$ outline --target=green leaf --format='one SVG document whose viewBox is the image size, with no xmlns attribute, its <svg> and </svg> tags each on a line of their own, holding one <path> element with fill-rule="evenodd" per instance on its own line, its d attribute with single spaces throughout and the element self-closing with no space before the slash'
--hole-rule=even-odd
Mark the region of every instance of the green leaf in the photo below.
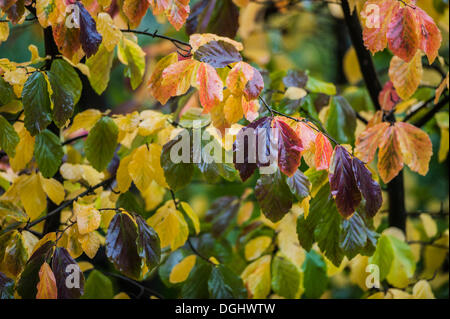
<svg viewBox="0 0 450 319">
<path fill-rule="evenodd" d="M 14 281 L 11 279 L 7 277 L 2 273 L 0 271 L 0 299 L 14 299 Z"/>
<path fill-rule="evenodd" d="M 356 120 L 356 115 L 354 111 L 346 99 L 340 96 L 334 96 L 332 100 L 328 113 L 326 124 L 326 128 L 329 134 L 335 138 L 339 143 L 344 144 L 354 144 L 355 140 Z"/>
<path fill-rule="evenodd" d="M 364 220 L 356 211 L 348 220 L 342 220 L 342 229 L 340 241 L 340 246 L 343 250 L 346 256 L 350 259 L 354 257 L 359 253 L 366 247 L 372 243 L 372 239 L 376 243 L 376 238 L 377 234 L 373 231 L 369 229 Z"/>
<path fill-rule="evenodd" d="M 378 242 L 376 250 L 374 254 L 370 259 L 370 263 L 375 264 L 379 267 L 380 272 L 379 273 L 380 277 L 380 281 L 384 280 L 388 274 L 390 270 L 394 257 L 394 253 L 389 237 L 385 236 L 381 236 Z"/>
<path fill-rule="evenodd" d="M 173 191 L 177 191 L 183 188 L 189 184 L 194 174 L 194 165 L 192 162 L 192 149 L 183 149 L 185 143 L 182 141 L 187 138 L 190 139 L 189 133 L 185 131 L 164 145 L 161 156 L 161 165 L 164 171 L 166 181 Z M 177 163 L 172 161 L 173 155 L 186 157 L 186 160 L 182 159 L 183 160 Z M 187 154 L 183 154 L 183 152 L 187 152 Z"/>
<path fill-rule="evenodd" d="M 388 282 L 398 288 L 404 288 L 409 284 L 409 280 L 414 274 L 416 267 L 414 256 L 409 245 L 403 241 L 390 235 L 383 235 L 379 238 L 376 250 L 373 256 L 370 258 L 369 263 L 376 264 L 379 268 L 379 272 L 380 280 L 387 278 Z"/>
<path fill-rule="evenodd" d="M 311 190 L 310 192 L 312 197 L 315 197 L 318 192 L 322 187 L 328 180 L 328 172 L 325 170 L 319 170 L 319 171 L 314 168 L 308 168 L 310 169 L 306 170 L 305 175 L 307 177 L 311 184 Z"/>
<path fill-rule="evenodd" d="M 212 265 L 209 263 L 204 261 L 197 258 L 197 263 L 191 271 L 187 279 L 183 285 L 181 292 L 181 297 L 187 299 L 205 299 L 209 297 L 209 292 L 208 290 L 209 286 L 208 282 L 212 269 Z"/>
<path fill-rule="evenodd" d="M 106 240 L 106 254 L 109 260 L 114 264 L 117 269 L 133 279 L 139 280 L 141 276 L 141 258 L 138 253 L 138 230 L 134 221 L 130 218 L 128 214 L 122 213 L 117 213 L 110 222 L 107 233 Z"/>
<path fill-rule="evenodd" d="M 244 286 L 242 279 L 229 269 L 225 266 L 220 264 L 212 269 L 210 277 L 208 281 L 208 289 L 210 298 L 217 299 L 242 299 L 247 297 L 247 292 Z"/>
<path fill-rule="evenodd" d="M 105 116 L 100 119 L 89 133 L 85 143 L 85 149 L 86 157 L 94 168 L 98 171 L 103 171 L 112 159 L 117 145 L 118 133 L 118 128 L 113 119 Z"/>
<path fill-rule="evenodd" d="M 161 252 L 160 241 L 159 237 L 155 230 L 147 224 L 145 220 L 136 214 L 135 218 L 137 223 L 138 229 L 137 245 L 138 253 L 145 263 L 150 271 L 160 263 Z"/>
<path fill-rule="evenodd" d="M 113 60 L 114 56 L 114 50 L 108 51 L 102 43 L 97 52 L 92 56 L 86 60 L 86 64 L 89 68 L 90 72 L 89 76 L 89 80 L 90 84 L 96 93 L 100 95 L 105 91 L 108 85 L 110 78 L 110 74 Z"/>
<path fill-rule="evenodd" d="M 29 218 L 23 210 L 19 207 L 12 203 L 8 201 L 0 200 L 0 218 L 11 218 L 19 222 L 26 222 Z"/>
<path fill-rule="evenodd" d="M 114 295 L 112 283 L 110 279 L 97 270 L 93 270 L 89 275 L 86 281 L 85 286 L 85 292 L 81 299 L 112 299 Z"/>
<path fill-rule="evenodd" d="M 300 271 L 293 263 L 282 255 L 283 254 L 278 253 L 273 259 L 272 264 L 272 288 L 275 293 L 280 296 L 290 299 L 294 299 L 299 297 L 301 290 L 301 286 L 303 274 Z"/>
<path fill-rule="evenodd" d="M 291 209 L 294 198 L 285 179 L 285 178 L 278 169 L 274 174 L 265 174 L 261 175 L 257 182 L 255 189 L 255 195 L 261 207 L 262 211 L 267 218 L 274 222 L 281 220 L 287 212 Z"/>
<path fill-rule="evenodd" d="M 304 221 L 299 217 L 297 228 L 300 242 L 305 244 L 307 249 L 311 247 L 311 233 L 314 232 L 314 238 L 317 242 L 321 250 L 324 254 L 334 265 L 339 266 L 343 258 L 344 254 L 342 249 L 339 244 L 341 233 L 341 227 L 342 217 L 338 212 L 334 201 L 330 193 L 330 188 L 328 183 L 320 189 L 320 190 L 310 203 L 310 210 L 306 221 Z"/>
<path fill-rule="evenodd" d="M 299 241 L 301 245 L 304 249 L 308 251 L 311 250 L 312 246 L 314 242 L 314 230 L 316 226 L 316 224 L 312 224 L 311 219 L 305 219 L 304 215 L 302 214 L 298 216 L 297 223 L 297 233 Z"/>
<path fill-rule="evenodd" d="M 39 281 L 39 272 L 41 267 L 43 263 L 49 260 L 52 254 L 55 243 L 51 241 L 48 241 L 36 250 L 30 258 L 27 263 L 23 271 L 17 284 L 17 291 L 23 299 L 35 299 L 37 292 L 37 285 Z"/>
<path fill-rule="evenodd" d="M 335 95 L 336 93 L 336 88 L 334 84 L 325 82 L 309 76 L 308 79 L 306 86 L 306 89 L 311 92 L 317 93 L 321 93 L 329 95 Z"/>
<path fill-rule="evenodd" d="M 287 185 L 288 185 L 292 193 L 299 201 L 301 201 L 308 196 L 309 196 L 311 188 L 311 183 L 304 173 L 299 170 L 297 170 L 293 176 L 289 177 L 286 178 Z"/>
<path fill-rule="evenodd" d="M 303 265 L 304 277 L 304 293 L 305 297 L 315 299 L 320 298 L 325 291 L 327 287 L 328 283 L 327 271 L 327 267 L 325 262 L 321 256 L 313 250 L 307 253 L 305 261 Z"/>
<path fill-rule="evenodd" d="M 25 126 L 32 136 L 34 136 L 45 129 L 52 121 L 51 114 L 51 103 L 48 90 L 48 83 L 43 73 L 38 71 L 33 73 L 26 81 L 22 92 L 22 100 L 24 108 L 24 113 L 25 117 L 24 122 Z"/>
<path fill-rule="evenodd" d="M 124 38 L 119 44 L 118 51 L 118 55 L 119 59 L 122 63 L 126 65 L 124 72 L 125 76 L 130 78 L 131 82 L 131 86 L 134 91 L 142 82 L 145 69 L 145 53 L 139 45 L 131 40 Z"/>
<path fill-rule="evenodd" d="M 3 78 L 4 77 L 0 77 L 0 107 L 9 103 L 14 99 L 16 98 L 13 89 L 10 84 L 6 82 Z"/>
<path fill-rule="evenodd" d="M 82 85 L 78 75 L 72 66 L 66 61 L 62 59 L 57 59 L 52 62 L 50 71 L 48 73 L 49 81 L 53 92 L 51 96 L 51 99 L 53 103 L 53 113 L 52 111 L 53 120 L 58 127 L 63 127 L 73 114 L 74 108 L 76 104 L 79 100 L 81 95 Z"/>
<path fill-rule="evenodd" d="M 20 140 L 20 139 L 17 133 L 14 129 L 14 128 L 4 117 L 0 115 L 0 148 L 6 152 L 9 157 L 14 157 L 15 155 L 15 149 Z"/>
<path fill-rule="evenodd" d="M 34 153 L 35 158 L 38 164 L 39 169 L 44 177 L 48 178 L 53 177 L 58 170 L 62 162 L 64 154 L 61 143 L 58 137 L 50 131 L 46 129 L 37 135 L 35 144 Z"/>
</svg>

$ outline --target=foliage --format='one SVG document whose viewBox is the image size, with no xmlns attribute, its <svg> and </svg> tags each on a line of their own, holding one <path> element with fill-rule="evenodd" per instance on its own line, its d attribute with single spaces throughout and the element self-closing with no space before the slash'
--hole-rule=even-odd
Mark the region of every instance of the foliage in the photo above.
<svg viewBox="0 0 450 319">
<path fill-rule="evenodd" d="M 434 298 L 442 285 L 448 287 L 448 271 L 443 266 L 448 256 L 448 221 L 442 207 L 438 222 L 425 212 L 408 221 L 406 230 L 395 228 L 386 221 L 386 195 L 382 191 L 403 176 L 404 166 L 423 176 L 440 172 L 433 160 L 446 161 L 448 150 L 448 33 L 448 3 L 407 0 L 343 0 L 334 5 L 319 1 L 272 1 L 262 4 L 246 0 L 203 1 L 175 0 L 165 1 L 12 0 L 0 2 L 0 46 L 7 45 L 21 26 L 31 23 L 44 32 L 45 56 L 33 43 L 28 47 L 32 57 L 24 62 L 0 57 L 0 299 L 29 298 L 45 299 L 143 297 L 146 292 L 155 297 L 208 298 L 308 298 L 335 297 L 340 282 L 356 291 L 349 297 L 390 298 Z M 333 84 L 319 72 L 301 69 L 286 52 L 289 43 L 299 42 L 306 51 L 311 40 L 296 30 L 306 18 L 320 26 L 315 17 L 324 14 L 339 22 L 356 19 L 363 31 L 351 29 L 353 45 L 339 61 L 348 80 Z M 364 46 L 375 55 L 373 60 L 388 70 L 374 98 L 363 89 L 363 78 L 369 91 L 378 85 L 364 77 L 364 56 L 371 58 Z M 92 99 L 122 92 L 133 90 L 132 107 L 106 108 L 90 104 Z M 378 293 L 366 285 L 368 266 L 377 265 L 382 286 Z M 152 15 L 160 22 L 168 21 L 167 35 L 143 30 Z M 124 280 L 143 289 L 138 297 L 129 291 L 119 292 L 115 283 Z M 211 204 L 196 186 L 207 184 L 215 195 Z M 116 67 L 126 81 L 115 91 Z M 145 45 L 144 36 L 164 41 Z M 439 152 L 433 149 L 435 136 L 440 136 Z M 187 152 L 187 161 L 174 161 L 179 154 Z M 259 150 L 253 158 L 248 150 L 252 148 Z"/>
</svg>

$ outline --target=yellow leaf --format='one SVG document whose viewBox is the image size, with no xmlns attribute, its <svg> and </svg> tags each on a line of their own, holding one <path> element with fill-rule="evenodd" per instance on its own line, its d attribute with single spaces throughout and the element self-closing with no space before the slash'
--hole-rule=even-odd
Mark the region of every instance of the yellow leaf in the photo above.
<svg viewBox="0 0 450 319">
<path fill-rule="evenodd" d="M 102 43 L 108 51 L 112 51 L 119 42 L 122 37 L 122 33 L 118 27 L 114 23 L 114 22 L 109 14 L 105 12 L 100 12 L 97 17 L 97 28 L 98 32 L 102 35 Z"/>
<path fill-rule="evenodd" d="M 151 110 L 146 110 L 141 112 L 140 116 L 141 122 L 139 125 L 139 135 L 144 136 L 148 136 L 157 132 L 162 129 L 166 126 L 167 116 L 159 112 Z"/>
<path fill-rule="evenodd" d="M 156 211 L 156 213 L 147 220 L 148 224 L 153 227 L 160 237 L 161 245 L 161 249 L 170 246 L 172 251 L 183 245 L 188 238 L 189 232 L 188 226 L 181 213 L 177 211 L 172 200 L 170 200 L 163 206 Z"/>
<path fill-rule="evenodd" d="M 57 291 L 56 280 L 54 275 L 48 263 L 44 262 L 41 267 L 39 273 L 39 282 L 37 286 L 37 292 L 36 299 L 57 299 Z"/>
<path fill-rule="evenodd" d="M 99 211 L 95 209 L 93 204 L 89 205 L 82 205 L 74 201 L 73 209 L 75 216 L 76 216 L 79 234 L 82 235 L 89 233 L 97 229 L 100 225 L 101 219 L 101 215 Z"/>
<path fill-rule="evenodd" d="M 248 261 L 256 259 L 259 257 L 268 249 L 272 242 L 272 238 L 268 236 L 261 236 L 253 239 L 248 242 L 245 247 L 245 256 Z"/>
<path fill-rule="evenodd" d="M 150 145 L 142 145 L 133 152 L 133 157 L 128 166 L 128 170 L 131 177 L 137 188 L 143 193 L 149 186 L 153 179 L 162 187 L 167 187 L 163 170 L 160 163 L 160 158 L 162 150 L 162 146 L 155 144 Z"/>
<path fill-rule="evenodd" d="M 193 210 L 189 204 L 185 202 L 181 202 L 180 204 L 182 208 L 187 215 L 191 221 L 194 227 L 195 233 L 198 234 L 199 234 L 200 230 L 200 223 L 199 219 L 197 215 Z"/>
<path fill-rule="evenodd" d="M 40 174 L 40 178 L 42 183 L 43 188 L 48 197 L 56 204 L 58 205 L 64 200 L 65 196 L 65 192 L 64 188 L 61 183 L 60 183 L 56 180 L 52 178 L 49 179 L 45 178 Z"/>
<path fill-rule="evenodd" d="M 242 97 L 235 97 L 234 95 L 230 95 L 227 99 L 223 107 L 223 110 L 225 118 L 229 124 L 233 124 L 239 121 L 243 116 L 242 102 Z"/>
<path fill-rule="evenodd" d="M 244 46 L 240 43 L 226 37 L 222 37 L 214 34 L 206 33 L 202 33 L 204 34 L 192 34 L 190 37 L 189 42 L 192 47 L 192 55 L 196 50 L 197 52 L 198 48 L 212 41 L 223 41 L 228 43 L 234 46 L 238 51 L 242 51 Z"/>
<path fill-rule="evenodd" d="M 152 181 L 149 187 L 143 192 L 141 194 L 144 199 L 145 203 L 146 211 L 150 211 L 154 209 L 161 204 L 164 198 L 165 193 L 166 193 L 164 188 L 159 185 L 154 181 Z"/>
<path fill-rule="evenodd" d="M 358 285 L 361 289 L 365 291 L 368 289 L 366 284 L 366 280 L 369 273 L 365 271 L 368 264 L 369 257 L 360 255 L 358 255 L 350 261 L 350 278 L 351 282 Z"/>
<path fill-rule="evenodd" d="M 343 65 L 345 75 L 350 84 L 357 84 L 362 78 L 362 76 L 359 64 L 357 57 L 356 52 L 353 46 L 347 50 L 347 51 L 344 56 Z"/>
<path fill-rule="evenodd" d="M 445 161 L 447 157 L 449 149 L 449 129 L 447 128 L 442 128 L 440 129 L 441 133 L 441 137 L 439 150 L 438 155 L 438 161 L 441 163 Z"/>
<path fill-rule="evenodd" d="M 89 270 L 94 269 L 94 266 L 90 263 L 86 261 L 80 261 L 79 263 L 78 261 L 78 266 L 79 266 L 81 271 L 84 272 Z"/>
<path fill-rule="evenodd" d="M 9 33 L 9 23 L 0 23 L 0 44 L 8 39 Z"/>
<path fill-rule="evenodd" d="M 429 214 L 424 213 L 419 215 L 422 222 L 425 232 L 428 238 L 432 238 L 436 235 L 438 231 L 436 222 L 433 219 Z"/>
<path fill-rule="evenodd" d="M 423 54 L 418 49 L 416 54 L 410 62 L 406 62 L 397 56 L 393 56 L 390 64 L 389 71 L 389 76 L 399 96 L 404 100 L 408 100 L 414 93 L 417 89 L 419 85 L 422 78 L 423 71 L 421 58 Z"/>
<path fill-rule="evenodd" d="M 67 249 L 72 258 L 76 259 L 77 258 L 83 253 L 83 250 L 79 240 L 80 235 L 77 227 L 73 226 L 68 229 L 68 230 L 64 232 L 61 238 L 57 243 L 58 247 L 63 247 Z"/>
<path fill-rule="evenodd" d="M 81 129 L 88 130 L 88 131 L 95 125 L 97 121 L 101 118 L 102 114 L 101 112 L 95 109 L 89 109 L 87 110 L 77 114 L 74 118 L 73 122 L 71 126 L 66 132 L 66 134 L 70 134 L 75 132 Z"/>
<path fill-rule="evenodd" d="M 25 168 L 28 163 L 29 163 L 33 156 L 35 140 L 35 137 L 31 136 L 27 129 L 26 129 L 22 123 L 18 123 L 18 129 L 15 124 L 15 126 L 19 136 L 20 140 L 16 147 L 15 154 L 14 158 L 10 158 L 10 163 L 12 168 L 15 172 L 19 171 Z"/>
<path fill-rule="evenodd" d="M 80 235 L 78 239 L 79 239 L 82 248 L 85 253 L 89 258 L 93 259 L 95 256 L 100 246 L 100 239 L 97 233 L 95 232 L 91 232 L 83 235 Z"/>
<path fill-rule="evenodd" d="M 302 89 L 304 88 L 292 87 L 288 87 L 284 95 L 285 98 L 292 100 L 299 100 L 306 96 L 307 94 L 306 90 Z"/>
<path fill-rule="evenodd" d="M 32 220 L 38 218 L 47 206 L 46 196 L 42 187 L 40 178 L 38 174 L 34 173 L 33 174 L 23 179 L 20 185 L 20 198 L 23 205 L 27 214 Z"/>
<path fill-rule="evenodd" d="M 131 177 L 128 171 L 128 168 L 129 164 L 133 158 L 130 154 L 121 160 L 116 174 L 117 185 L 120 192 L 123 193 L 127 191 L 131 185 L 132 181 Z"/>
<path fill-rule="evenodd" d="M 437 270 L 440 269 L 445 260 L 448 253 L 449 241 L 449 230 L 447 229 L 443 235 L 443 236 L 433 242 L 433 244 L 439 245 L 437 246 L 427 245 L 424 250 L 424 262 L 425 268 L 423 276 L 428 277 L 432 277 Z"/>
<path fill-rule="evenodd" d="M 435 297 L 431 289 L 429 282 L 425 280 L 421 280 L 415 284 L 413 288 L 413 292 L 412 294 L 414 299 L 435 299 Z"/>
<path fill-rule="evenodd" d="M 239 226 L 242 226 L 245 222 L 249 220 L 253 212 L 254 206 L 253 202 L 249 201 L 247 202 L 245 202 L 240 208 L 237 215 L 237 222 Z"/>
<path fill-rule="evenodd" d="M 123 292 L 118 293 L 120 294 L 115 295 L 113 299 L 132 299 L 128 296 L 129 295 Z"/>
<path fill-rule="evenodd" d="M 298 237 L 296 228 L 298 216 L 299 216 L 302 210 L 296 209 L 298 205 L 294 205 L 291 211 L 281 220 L 277 226 L 276 230 L 277 234 L 277 243 L 280 251 L 294 264 L 298 267 L 301 267 L 306 257 L 305 251 L 300 245 Z"/>
<path fill-rule="evenodd" d="M 170 274 L 169 281 L 170 283 L 175 284 L 183 282 L 187 279 L 191 271 L 195 264 L 196 260 L 196 255 L 190 255 L 182 260 L 181 262 L 174 266 Z"/>
<path fill-rule="evenodd" d="M 271 255 L 265 255 L 247 266 L 241 275 L 241 277 L 248 291 L 249 298 L 258 299 L 262 299 L 267 297 L 271 290 Z"/>
</svg>

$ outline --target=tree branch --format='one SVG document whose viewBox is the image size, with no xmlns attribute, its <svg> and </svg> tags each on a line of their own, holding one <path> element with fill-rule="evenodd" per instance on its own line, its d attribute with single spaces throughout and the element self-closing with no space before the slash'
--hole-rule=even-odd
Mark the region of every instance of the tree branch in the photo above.
<svg viewBox="0 0 450 319">
<path fill-rule="evenodd" d="M 382 88 L 369 51 L 365 48 L 362 36 L 362 29 L 357 14 L 351 14 L 348 0 L 342 0 L 342 6 L 345 19 L 353 46 L 356 52 L 361 71 L 367 88 L 371 97 L 371 99 L 376 109 L 381 109 L 378 99 L 379 94 Z"/>
<path fill-rule="evenodd" d="M 437 104 L 426 114 L 420 119 L 412 124 L 418 127 L 422 127 L 423 126 L 434 117 L 436 113 L 437 113 L 443 108 L 448 105 L 449 101 L 449 97 L 448 95 Z"/>
</svg>

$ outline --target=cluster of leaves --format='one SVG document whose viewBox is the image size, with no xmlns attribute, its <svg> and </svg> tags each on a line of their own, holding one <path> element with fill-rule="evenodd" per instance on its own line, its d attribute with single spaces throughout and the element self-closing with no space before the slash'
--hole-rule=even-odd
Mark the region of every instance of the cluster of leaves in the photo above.
<svg viewBox="0 0 450 319">
<path fill-rule="evenodd" d="M 112 282 L 84 258 L 91 260 L 102 254 L 100 247 L 105 246 L 105 256 L 118 272 L 136 281 L 159 279 L 179 298 L 266 298 L 271 294 L 286 298 L 318 298 L 326 291 L 329 277 L 350 265 L 355 283 L 367 290 L 361 279 L 368 264 L 379 265 L 381 280 L 398 289 L 407 289 L 416 274 L 417 254 L 402 235 L 391 228 L 380 234 L 376 219 L 383 202 L 377 175 L 386 184 L 399 174 L 405 164 L 423 176 L 427 173 L 432 154 L 432 143 L 426 132 L 407 122 L 396 122 L 394 112 L 401 102 L 410 99 L 420 84 L 423 52 L 431 65 L 436 60 L 442 39 L 439 30 L 432 19 L 416 5 L 393 0 L 367 0 L 362 12 L 375 3 L 381 10 L 381 25 L 375 29 L 369 16 L 363 17 L 363 38 L 368 49 L 375 53 L 388 47 L 394 55 L 389 68 L 390 81 L 386 83 L 379 97 L 381 108 L 356 138 L 357 114 L 346 98 L 337 94 L 337 87 L 300 70 L 280 71 L 270 74 L 243 60 L 243 44 L 235 40 L 238 13 L 253 6 L 251 1 L 199 1 L 190 9 L 188 0 L 146 1 L 127 0 L 118 2 L 104 1 L 76 1 L 54 0 L 18 1 L 0 1 L 0 8 L 13 24 L 22 23 L 30 11 L 43 28 L 50 28 L 59 53 L 41 58 L 35 46 L 30 46 L 31 61 L 23 63 L 0 59 L 0 147 L 8 159 L 0 175 L 0 298 L 113 298 Z M 146 69 L 146 55 L 133 33 L 151 6 L 154 15 L 164 14 L 177 31 L 186 23 L 190 43 L 166 37 L 179 50 L 161 57 L 148 77 L 147 92 L 163 106 L 175 100 L 179 107 L 172 115 L 153 110 L 114 115 L 90 109 L 74 114 L 82 92 L 81 74 L 87 77 L 92 88 L 100 95 L 107 88 L 116 52 L 134 91 L 143 83 Z M 212 184 L 222 181 L 245 183 L 248 187 L 241 196 L 224 196 L 215 200 L 203 219 L 188 202 L 179 201 L 174 193 L 187 188 L 196 177 Z M 422 223 L 412 228 L 438 245 L 448 245 L 448 230 L 440 237 L 435 225 L 423 216 Z M 184 137 L 189 141 L 189 162 L 175 162 L 171 157 Z M 428 251 L 426 271 L 437 270 L 445 260 L 442 251 Z M 415 283 L 411 297 L 433 297 L 428 282 Z M 209 139 L 202 139 L 200 157 L 193 146 L 198 131 L 209 133 Z M 69 265 L 79 275 L 78 285 L 68 288 Z M 263 151 L 252 159 L 249 152 L 250 136 Z M 44 221 L 56 216 L 60 221 L 56 229 L 45 231 Z M 210 153 L 212 144 L 217 161 L 204 160 L 204 151 Z M 436 103 L 448 84 L 448 77 L 436 91 Z M 378 148 L 378 174 L 367 165 L 373 161 Z M 79 11 L 79 22 L 67 10 L 71 4 Z M 289 1 L 279 1 L 276 7 L 283 12 Z M 448 134 L 448 123 L 440 119 L 440 128 Z M 401 293 L 391 288 L 383 297 Z M 227 27 L 227 14 L 232 17 L 233 26 Z M 194 127 L 194 119 L 203 123 L 200 129 Z M 83 271 L 90 274 L 85 283 Z M 69 27 L 70 23 L 79 23 L 79 27 Z"/>
</svg>

